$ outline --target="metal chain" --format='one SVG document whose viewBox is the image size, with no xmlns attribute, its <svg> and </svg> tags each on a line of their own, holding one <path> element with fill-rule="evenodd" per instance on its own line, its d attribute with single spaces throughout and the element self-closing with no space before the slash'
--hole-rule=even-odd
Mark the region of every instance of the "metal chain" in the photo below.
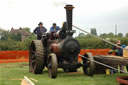
<svg viewBox="0 0 128 85">
<path fill-rule="evenodd" d="M 79 30 L 92 36 L 106 42 L 112 45 L 123 49 L 127 51 L 128 51 L 128 49 L 122 47 L 117 45 L 118 44 L 115 44 L 111 42 L 100 37 L 92 34 L 78 27 L 74 25 L 72 25 L 73 27 Z"/>
<path fill-rule="evenodd" d="M 81 56 L 83 58 L 87 59 L 96 63 L 104 66 L 112 69 L 118 71 L 118 69 L 108 65 L 94 60 L 92 60 L 84 56 L 79 54 L 79 56 Z M 120 70 L 120 72 L 124 73 L 128 73 L 128 72 L 122 71 L 124 70 Z"/>
</svg>

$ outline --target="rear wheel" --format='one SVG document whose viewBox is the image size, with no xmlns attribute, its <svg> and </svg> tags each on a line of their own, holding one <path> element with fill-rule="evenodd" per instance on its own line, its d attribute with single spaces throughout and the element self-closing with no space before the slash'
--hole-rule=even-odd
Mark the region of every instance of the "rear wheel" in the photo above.
<svg viewBox="0 0 128 85">
<path fill-rule="evenodd" d="M 86 58 L 83 58 L 83 68 L 84 74 L 89 76 L 93 76 L 95 70 L 95 66 L 94 59 L 91 53 L 87 53 L 83 56 Z"/>
<path fill-rule="evenodd" d="M 35 74 L 41 74 L 43 70 L 44 66 L 44 49 L 43 44 L 41 40 L 36 40 L 32 41 L 32 42 L 30 46 L 29 55 L 29 71 Z"/>
<path fill-rule="evenodd" d="M 58 64 L 56 54 L 52 53 L 50 55 L 49 53 L 48 62 L 48 73 L 50 78 L 56 78 L 57 76 L 57 72 Z"/>
</svg>

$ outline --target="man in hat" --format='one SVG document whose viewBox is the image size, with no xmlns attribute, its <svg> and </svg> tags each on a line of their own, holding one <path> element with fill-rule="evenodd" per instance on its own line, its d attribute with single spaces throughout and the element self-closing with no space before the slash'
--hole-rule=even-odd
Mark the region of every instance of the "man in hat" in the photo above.
<svg viewBox="0 0 128 85">
<path fill-rule="evenodd" d="M 57 24 L 55 23 L 52 24 L 54 25 L 50 28 L 50 32 L 56 32 L 61 29 L 60 28 L 60 27 L 55 25 Z"/>
<path fill-rule="evenodd" d="M 41 40 L 42 34 L 46 32 L 47 30 L 43 25 L 43 23 L 41 22 L 37 25 L 39 26 L 35 28 L 34 33 L 37 34 L 37 40 Z"/>
</svg>

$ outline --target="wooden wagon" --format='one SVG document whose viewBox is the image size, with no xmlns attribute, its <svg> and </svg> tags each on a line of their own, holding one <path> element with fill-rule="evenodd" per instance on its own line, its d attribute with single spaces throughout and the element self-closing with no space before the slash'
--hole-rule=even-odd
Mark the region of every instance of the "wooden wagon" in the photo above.
<svg viewBox="0 0 128 85">
<path fill-rule="evenodd" d="M 123 53 L 123 57 L 119 56 L 109 55 L 98 55 L 94 56 L 94 60 L 100 62 L 109 66 L 117 68 L 119 66 L 117 65 L 126 66 L 128 65 L 128 51 L 124 50 Z M 95 63 L 96 67 L 95 70 L 95 74 L 100 74 L 98 73 L 102 74 L 100 73 L 105 73 L 105 70 L 109 68 L 109 67 L 104 66 L 100 64 Z"/>
</svg>

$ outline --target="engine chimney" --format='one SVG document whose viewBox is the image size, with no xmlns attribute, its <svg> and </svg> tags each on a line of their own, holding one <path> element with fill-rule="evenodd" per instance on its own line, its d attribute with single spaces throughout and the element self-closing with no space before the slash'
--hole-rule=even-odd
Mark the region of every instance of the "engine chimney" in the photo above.
<svg viewBox="0 0 128 85">
<path fill-rule="evenodd" d="M 72 35 L 73 34 L 72 29 L 72 9 L 75 8 L 71 5 L 67 5 L 64 7 L 66 10 L 66 18 L 67 22 L 66 20 L 67 24 L 67 28 L 66 26 L 67 30 L 67 34 L 69 35 Z"/>
</svg>

